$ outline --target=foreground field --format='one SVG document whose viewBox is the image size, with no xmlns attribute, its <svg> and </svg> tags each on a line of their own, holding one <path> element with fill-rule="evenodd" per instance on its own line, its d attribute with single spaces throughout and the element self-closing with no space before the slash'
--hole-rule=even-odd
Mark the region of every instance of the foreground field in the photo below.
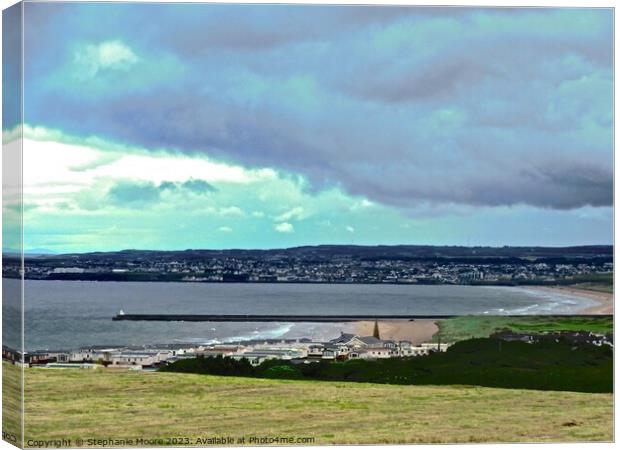
<svg viewBox="0 0 620 450">
<path fill-rule="evenodd" d="M 26 440 L 71 439 L 116 439 L 189 438 L 189 443 L 196 445 L 196 438 L 212 438 L 217 436 L 246 437 L 246 445 L 250 436 L 269 437 L 286 436 L 315 438 L 308 444 L 481 442 L 552 441 L 612 441 L 612 395 L 452 386 L 400 386 L 357 383 L 271 380 L 172 373 L 139 373 L 126 371 L 27 369 L 26 374 Z"/>
<path fill-rule="evenodd" d="M 3 361 L 2 366 L 2 423 L 3 439 L 13 444 L 17 444 L 21 438 L 21 389 L 22 381 L 21 376 L 22 372 L 20 368 Z"/>
</svg>

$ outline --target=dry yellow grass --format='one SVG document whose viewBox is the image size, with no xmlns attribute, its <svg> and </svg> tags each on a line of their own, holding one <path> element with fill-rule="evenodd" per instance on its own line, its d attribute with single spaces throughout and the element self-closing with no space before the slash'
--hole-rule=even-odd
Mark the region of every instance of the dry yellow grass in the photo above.
<svg viewBox="0 0 620 450">
<path fill-rule="evenodd" d="M 26 374 L 26 439 L 83 439 L 123 439 L 188 437 L 191 444 L 198 444 L 197 439 L 218 436 L 245 437 L 248 444 L 250 436 L 289 436 L 314 438 L 314 444 L 385 443 L 589 441 L 612 441 L 612 395 L 452 386 L 397 386 L 368 384 L 270 380 L 169 373 L 140 373 L 124 371 L 27 369 Z"/>
</svg>

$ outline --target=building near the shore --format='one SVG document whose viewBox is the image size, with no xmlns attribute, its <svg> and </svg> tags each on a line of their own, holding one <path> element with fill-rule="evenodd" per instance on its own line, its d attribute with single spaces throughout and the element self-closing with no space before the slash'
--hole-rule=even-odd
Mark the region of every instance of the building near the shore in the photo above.
<svg viewBox="0 0 620 450">
<path fill-rule="evenodd" d="M 127 350 L 125 351 L 115 352 L 109 355 L 109 363 L 114 366 L 126 366 L 155 367 L 161 363 L 169 360 L 175 356 L 172 351 L 147 350 L 141 351 Z"/>
<path fill-rule="evenodd" d="M 56 369 L 96 369 L 99 365 L 92 363 L 63 363 L 57 362 L 55 363 L 49 363 L 44 366 L 45 368 Z"/>
<path fill-rule="evenodd" d="M 267 360 L 276 359 L 294 362 L 310 363 L 318 361 L 342 361 L 350 359 L 375 359 L 422 356 L 437 351 L 445 351 L 450 344 L 424 343 L 417 346 L 406 340 L 397 341 L 386 339 L 380 339 L 375 336 L 361 336 L 349 333 L 341 333 L 338 337 L 326 342 L 314 342 L 309 339 L 271 339 L 207 345 L 173 344 L 164 345 L 115 347 L 103 346 L 91 346 L 69 351 L 64 350 L 27 352 L 22 356 L 26 365 L 48 366 L 52 368 L 77 367 L 81 364 L 86 365 L 147 369 L 155 368 L 172 363 L 180 359 L 199 357 L 229 357 L 237 360 L 246 359 L 253 365 L 258 365 Z M 21 354 L 3 346 L 3 358 L 17 364 L 23 359 Z"/>
<path fill-rule="evenodd" d="M 393 350 L 388 348 L 382 347 L 370 347 L 365 349 L 357 350 L 360 358 L 365 359 L 377 359 L 390 358 L 396 356 Z"/>
<path fill-rule="evenodd" d="M 397 341 L 386 339 L 380 339 L 374 336 L 362 336 L 346 333 L 341 333 L 339 337 L 331 340 L 327 343 L 321 344 L 313 344 L 309 352 L 309 356 L 325 359 L 377 359 L 397 357 L 410 357 L 427 355 L 435 351 L 446 351 L 450 344 L 443 344 L 425 343 L 415 346 L 409 341 L 405 340 Z"/>
<path fill-rule="evenodd" d="M 588 332 L 558 332 L 536 333 L 524 333 L 514 332 L 510 330 L 502 330 L 491 335 L 492 338 L 499 339 L 506 341 L 519 341 L 531 344 L 539 342 L 565 342 L 576 345 L 589 344 L 599 346 L 607 345 L 613 348 L 613 334 L 603 334 Z"/>
<path fill-rule="evenodd" d="M 230 356 L 237 353 L 242 352 L 245 347 L 240 345 L 236 345 L 216 344 L 218 345 L 207 346 L 201 349 L 197 352 L 197 356 L 207 357 L 226 356 Z"/>
</svg>

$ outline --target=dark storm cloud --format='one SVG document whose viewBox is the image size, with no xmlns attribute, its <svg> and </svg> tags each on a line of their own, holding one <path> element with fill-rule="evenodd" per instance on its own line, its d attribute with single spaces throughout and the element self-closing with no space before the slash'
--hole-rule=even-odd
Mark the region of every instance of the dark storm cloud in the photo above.
<svg viewBox="0 0 620 450">
<path fill-rule="evenodd" d="M 34 68 L 27 70 L 32 88 L 27 121 L 63 129 L 70 134 L 97 135 L 150 148 L 167 148 L 185 152 L 198 152 L 248 166 L 273 167 L 306 176 L 313 191 L 334 186 L 375 201 L 408 209 L 424 203 L 494 206 L 529 205 L 541 208 L 565 209 L 612 205 L 612 18 L 610 10 L 546 9 L 513 10 L 465 9 L 323 8 L 301 7 L 193 8 L 190 14 L 181 6 L 151 7 L 150 24 L 143 33 L 127 14 L 115 14 L 122 28 L 100 11 L 98 18 L 109 26 L 108 38 L 122 42 L 142 60 L 157 54 L 172 54 L 180 67 L 165 82 L 153 81 L 151 65 L 139 64 L 106 80 L 105 75 L 69 90 L 59 88 L 57 80 L 70 79 L 74 49 L 52 62 L 55 84 L 51 84 Z M 162 186 L 123 188 L 110 195 L 153 202 Z M 65 40 L 78 43 L 88 32 L 69 17 L 54 26 L 63 28 Z M 139 89 L 128 89 L 117 78 L 128 76 Z"/>
<path fill-rule="evenodd" d="M 478 65 L 474 62 L 458 58 L 437 60 L 434 64 L 428 64 L 421 68 L 412 66 L 410 70 L 392 77 L 383 75 L 378 69 L 373 75 L 353 81 L 350 85 L 351 92 L 365 98 L 388 102 L 400 103 L 426 99 L 438 96 L 446 97 L 455 93 L 458 88 L 481 82 L 486 76 L 499 75 L 488 68 Z"/>
</svg>

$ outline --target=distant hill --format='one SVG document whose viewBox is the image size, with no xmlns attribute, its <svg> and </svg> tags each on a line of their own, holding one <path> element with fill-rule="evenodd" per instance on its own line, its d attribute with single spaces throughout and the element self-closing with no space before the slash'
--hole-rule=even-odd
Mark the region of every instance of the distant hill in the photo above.
<svg viewBox="0 0 620 450">
<path fill-rule="evenodd" d="M 332 260 L 336 258 L 347 258 L 367 260 L 412 260 L 447 259 L 486 260 L 490 262 L 514 258 L 519 260 L 528 259 L 534 260 L 545 259 L 567 259 L 600 257 L 609 258 L 613 257 L 613 245 L 574 246 L 568 247 L 512 247 L 508 246 L 500 247 L 431 246 L 419 245 L 388 245 L 369 246 L 347 245 L 319 245 L 265 250 L 235 249 L 218 250 L 192 249 L 174 251 L 142 250 L 131 249 L 113 252 L 101 252 L 46 255 L 50 259 L 135 261 L 152 259 L 167 260 L 198 260 L 217 257 L 270 259 L 271 258 L 293 258 L 309 261 Z"/>
<path fill-rule="evenodd" d="M 58 253 L 49 249 L 39 248 L 34 248 L 36 249 L 31 249 L 24 252 L 27 256 L 50 255 L 54 255 Z M 18 255 L 21 253 L 19 250 L 11 248 L 3 248 L 2 251 L 3 255 Z"/>
</svg>

